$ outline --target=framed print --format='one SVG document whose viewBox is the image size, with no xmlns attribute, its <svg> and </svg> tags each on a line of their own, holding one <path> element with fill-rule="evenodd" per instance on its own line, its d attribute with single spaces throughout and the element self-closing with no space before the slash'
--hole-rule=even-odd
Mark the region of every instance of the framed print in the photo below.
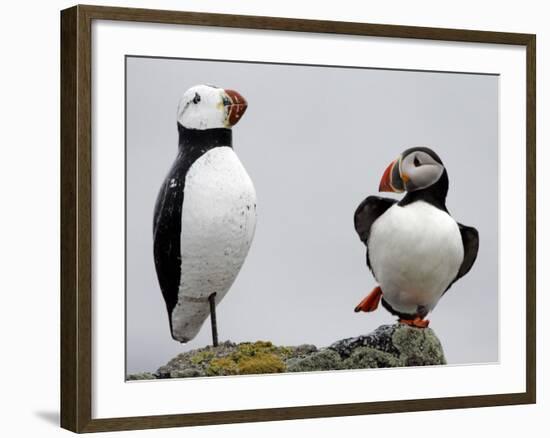
<svg viewBox="0 0 550 438">
<path fill-rule="evenodd" d="M 535 403 L 536 362 L 535 303 L 535 35 L 511 33 L 89 6 L 76 6 L 61 12 L 61 424 L 76 433 Z"/>
</svg>

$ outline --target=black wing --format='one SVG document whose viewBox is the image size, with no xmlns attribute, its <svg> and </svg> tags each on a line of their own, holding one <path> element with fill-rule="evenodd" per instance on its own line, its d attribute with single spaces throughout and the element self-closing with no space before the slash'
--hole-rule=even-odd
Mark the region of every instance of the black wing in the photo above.
<svg viewBox="0 0 550 438">
<path fill-rule="evenodd" d="M 153 246 L 155 267 L 159 283 L 166 305 L 171 332 L 172 330 L 171 312 L 177 303 L 179 287 L 181 278 L 181 247 L 180 243 L 181 227 L 181 217 L 184 194 L 185 174 L 187 169 L 177 159 L 161 187 L 156 201 L 153 220 Z"/>
<path fill-rule="evenodd" d="M 368 196 L 357 208 L 354 215 L 354 223 L 355 229 L 361 240 L 367 247 L 366 262 L 372 273 L 372 268 L 370 264 L 368 249 L 368 241 L 372 224 L 384 213 L 392 206 L 398 202 L 397 200 L 375 196 Z"/>
<path fill-rule="evenodd" d="M 363 243 L 367 244 L 372 224 L 393 205 L 398 202 L 396 200 L 388 198 L 384 198 L 376 196 L 368 196 L 357 208 L 354 215 L 354 221 L 355 229 Z"/>
<path fill-rule="evenodd" d="M 479 236 L 478 232 L 475 228 L 466 226 L 459 223 L 458 224 L 461 235 L 464 251 L 464 259 L 455 278 L 448 287 L 447 290 L 459 279 L 468 273 L 472 267 L 477 257 L 479 245 Z"/>
</svg>

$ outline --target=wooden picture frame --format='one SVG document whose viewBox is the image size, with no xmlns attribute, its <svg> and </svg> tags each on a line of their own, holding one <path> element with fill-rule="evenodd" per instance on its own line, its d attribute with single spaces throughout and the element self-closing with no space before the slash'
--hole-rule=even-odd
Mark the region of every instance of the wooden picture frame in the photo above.
<svg viewBox="0 0 550 438">
<path fill-rule="evenodd" d="M 89 6 L 79 6 L 61 11 L 61 427 L 76 432 L 91 432 L 264 421 L 343 416 L 535 403 L 536 399 L 536 225 L 535 86 L 536 36 L 529 34 L 495 32 L 281 18 Z M 494 44 L 523 46 L 526 50 L 526 136 L 525 141 L 527 170 L 526 219 L 526 392 L 488 395 L 292 407 L 117 418 L 92 418 L 92 276 L 91 272 L 92 222 L 92 158 L 91 154 L 92 128 L 92 97 L 91 82 L 92 60 L 92 24 L 93 20 L 105 20 L 299 32 Z"/>
</svg>

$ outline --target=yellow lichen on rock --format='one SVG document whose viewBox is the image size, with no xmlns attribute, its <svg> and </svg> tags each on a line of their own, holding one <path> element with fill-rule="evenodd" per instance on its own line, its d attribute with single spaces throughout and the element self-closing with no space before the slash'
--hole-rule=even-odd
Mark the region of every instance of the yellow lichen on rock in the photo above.
<svg viewBox="0 0 550 438">
<path fill-rule="evenodd" d="M 207 369 L 207 375 L 257 374 L 276 373 L 284 372 L 287 369 L 281 355 L 288 355 L 287 349 L 276 347 L 269 341 L 258 341 L 253 343 L 242 343 L 237 346 L 237 350 L 224 357 L 216 357 L 211 360 Z"/>
<path fill-rule="evenodd" d="M 239 374 L 255 374 L 278 373 L 285 372 L 286 367 L 282 359 L 275 354 L 271 353 L 260 352 L 248 357 L 241 358 L 238 363 Z"/>
<path fill-rule="evenodd" d="M 210 376 L 234 375 L 239 374 L 239 369 L 236 362 L 229 357 L 221 357 L 219 358 L 215 358 L 211 360 L 206 370 L 206 374 Z"/>
</svg>

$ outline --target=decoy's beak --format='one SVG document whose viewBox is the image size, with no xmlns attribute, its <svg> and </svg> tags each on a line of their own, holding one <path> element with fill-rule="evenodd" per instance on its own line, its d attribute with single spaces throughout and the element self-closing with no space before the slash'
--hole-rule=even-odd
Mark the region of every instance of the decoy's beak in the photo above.
<svg viewBox="0 0 550 438">
<path fill-rule="evenodd" d="M 384 172 L 379 185 L 379 191 L 384 192 L 393 192 L 400 193 L 404 191 L 404 182 L 400 174 L 399 167 L 399 163 L 400 159 L 398 158 L 390 163 Z"/>
<path fill-rule="evenodd" d="M 231 126 L 235 125 L 241 119 L 247 108 L 247 101 L 241 94 L 234 90 L 228 89 L 224 89 L 223 104 L 226 109 L 227 119 L 228 124 Z"/>
</svg>

